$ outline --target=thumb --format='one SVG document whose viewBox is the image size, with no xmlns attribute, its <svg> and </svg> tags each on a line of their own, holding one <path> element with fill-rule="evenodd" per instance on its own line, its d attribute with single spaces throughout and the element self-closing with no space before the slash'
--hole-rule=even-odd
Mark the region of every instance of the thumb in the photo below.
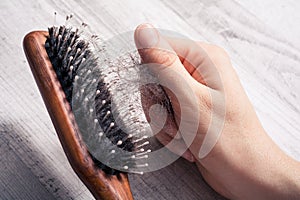
<svg viewBox="0 0 300 200">
<path fill-rule="evenodd" d="M 190 74 L 185 69 L 177 55 L 168 42 L 151 24 L 142 24 L 137 27 L 134 35 L 135 43 L 144 64 L 148 64 L 151 71 L 158 77 L 160 81 L 165 80 L 170 75 L 170 71 L 174 71 L 181 75 L 183 78 L 188 79 L 187 81 L 191 80 Z"/>
<path fill-rule="evenodd" d="M 196 93 L 204 87 L 195 80 L 184 67 L 174 50 L 166 39 L 150 24 L 143 24 L 137 27 L 134 35 L 135 43 L 141 57 L 142 61 L 154 74 L 158 79 L 159 83 L 163 86 L 172 103 L 173 108 L 175 111 L 175 116 L 180 121 L 179 132 L 186 131 L 190 132 L 192 136 L 187 143 L 188 147 L 190 145 L 198 127 L 199 109 L 197 102 Z M 179 112 L 180 116 L 176 116 Z"/>
<path fill-rule="evenodd" d="M 152 25 L 148 24 L 141 24 L 136 28 L 134 36 L 136 46 L 138 50 L 142 60 L 143 64 L 146 64 L 148 68 L 152 71 L 159 81 L 167 90 L 170 89 L 178 94 L 183 94 L 185 87 L 183 86 L 187 85 L 194 90 L 198 89 L 200 84 L 194 79 L 184 67 L 176 53 L 168 42 Z M 166 91 L 171 99 L 172 97 L 170 91 Z M 185 84 L 182 83 L 184 80 Z"/>
</svg>

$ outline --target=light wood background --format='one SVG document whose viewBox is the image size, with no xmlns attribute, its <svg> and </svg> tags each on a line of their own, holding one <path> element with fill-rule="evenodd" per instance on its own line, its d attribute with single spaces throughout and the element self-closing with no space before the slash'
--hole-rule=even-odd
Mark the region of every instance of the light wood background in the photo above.
<svg viewBox="0 0 300 200">
<path fill-rule="evenodd" d="M 66 1 L 60 0 L 0 0 L 0 39 L 1 43 L 0 54 L 0 199 L 92 199 L 93 197 L 73 172 L 63 152 L 32 75 L 22 49 L 22 38 L 31 30 L 44 29 L 53 24 L 54 12 L 58 12 L 57 22 L 61 21 L 61 16 L 71 13 L 75 14 L 78 20 L 88 23 L 94 30 L 105 38 L 127 31 L 132 31 L 139 24 L 143 22 L 149 22 L 160 28 L 173 30 L 196 40 L 202 40 L 220 45 L 228 51 L 241 80 L 265 128 L 277 144 L 288 154 L 300 161 L 300 34 L 300 2 L 296 0 L 251 0 L 162 0 L 125 0 L 121 1 L 113 0 L 91 1 L 75 0 Z M 159 171 L 142 175 L 130 175 L 130 181 L 135 199 L 143 200 L 158 199 L 223 199 L 207 186 L 193 165 L 182 160 L 178 160 L 170 166 Z"/>
</svg>

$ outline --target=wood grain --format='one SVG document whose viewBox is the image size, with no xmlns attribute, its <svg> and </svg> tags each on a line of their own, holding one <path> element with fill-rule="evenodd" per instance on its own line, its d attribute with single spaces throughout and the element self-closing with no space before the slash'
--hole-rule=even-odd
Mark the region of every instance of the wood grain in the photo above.
<svg viewBox="0 0 300 200">
<path fill-rule="evenodd" d="M 265 0 L 263 4 L 261 1 L 229 0 L 207 0 L 199 1 L 193 0 L 181 1 L 177 0 L 149 1 L 145 0 L 137 1 L 131 0 L 119 1 L 115 0 L 105 1 L 92 0 L 87 2 L 71 0 L 67 2 L 60 0 L 46 0 L 42 1 L 24 0 L 15 1 L 1 0 L 0 5 L 1 26 L 0 39 L 2 45 L 0 49 L 0 120 L 1 140 L 7 144 L 0 147 L 2 153 L 9 147 L 9 153 L 4 154 L 13 158 L 3 160 L 0 168 L 2 173 L 5 165 L 10 166 L 8 174 L 14 174 L 22 179 L 21 183 L 26 184 L 28 180 L 37 187 L 21 187 L 16 183 L 8 184 L 7 178 L 1 178 L 0 185 L 1 199 L 10 199 L 11 195 L 17 199 L 31 199 L 32 195 L 42 196 L 46 199 L 92 199 L 91 194 L 73 172 L 64 154 L 25 58 L 21 45 L 23 37 L 32 30 L 43 30 L 53 23 L 55 10 L 60 14 L 56 18 L 57 23 L 63 23 L 63 16 L 72 12 L 76 15 L 79 22 L 83 21 L 89 24 L 92 30 L 100 35 L 105 39 L 126 31 L 132 31 L 139 23 L 149 22 L 160 28 L 169 29 L 183 34 L 195 40 L 204 40 L 224 47 L 232 58 L 234 66 L 266 130 L 278 145 L 294 158 L 300 161 L 300 104 L 300 49 L 300 35 L 299 4 L 298 0 L 278 1 Z M 129 175 L 133 194 L 136 199 L 221 199 L 203 180 L 194 166 L 181 159 L 164 169 L 141 176 L 137 175 Z M 12 166 L 18 164 L 18 169 Z M 11 165 L 6 164 L 15 162 Z"/>
<path fill-rule="evenodd" d="M 55 198 L 50 192 L 46 190 L 45 186 L 36 178 L 33 179 L 31 178 L 36 176 L 31 172 L 30 167 L 26 166 L 20 159 L 19 157 L 8 145 L 9 141 L 7 141 L 1 137 L 0 140 L 0 163 L 1 161 L 0 169 L 1 173 L 0 174 L 0 186 L 5 185 L 5 187 L 0 187 L 0 199 L 34 199 L 36 200 L 41 199 L 45 199 L 50 200 Z M 5 129 L 0 131 L 0 136 L 7 133 Z"/>
</svg>

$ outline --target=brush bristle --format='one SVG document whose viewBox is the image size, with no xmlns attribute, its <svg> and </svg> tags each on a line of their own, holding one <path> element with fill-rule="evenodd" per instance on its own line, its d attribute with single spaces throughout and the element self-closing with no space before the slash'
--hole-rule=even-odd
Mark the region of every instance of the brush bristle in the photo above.
<svg viewBox="0 0 300 200">
<path fill-rule="evenodd" d="M 111 92 L 109 91 L 108 84 L 104 81 L 104 77 L 101 73 L 101 66 L 98 66 L 97 58 L 91 50 L 90 42 L 81 38 L 78 34 L 78 29 L 73 30 L 64 26 L 52 27 L 48 29 L 49 35 L 46 40 L 45 47 L 58 79 L 75 116 L 77 124 L 84 140 L 96 165 L 109 174 L 116 174 L 121 172 L 106 165 L 120 166 L 121 169 L 136 168 L 135 159 L 140 157 L 133 152 L 138 151 L 148 144 L 144 139 L 134 137 L 130 134 L 125 133 L 118 125 L 114 117 L 118 115 L 112 108 L 112 101 Z M 91 72 L 95 73 L 96 70 L 99 74 L 98 78 L 94 75 L 97 79 L 86 78 Z M 81 89 L 74 89 L 76 83 Z M 120 150 L 124 151 L 120 157 Z M 73 106 L 78 103 L 81 106 Z"/>
</svg>

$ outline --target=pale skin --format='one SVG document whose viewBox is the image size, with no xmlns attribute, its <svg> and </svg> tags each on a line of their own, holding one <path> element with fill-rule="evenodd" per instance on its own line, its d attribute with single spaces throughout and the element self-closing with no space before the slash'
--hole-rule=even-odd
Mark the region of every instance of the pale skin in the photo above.
<svg viewBox="0 0 300 200">
<path fill-rule="evenodd" d="M 195 163 L 207 183 L 217 192 L 230 199 L 300 199 L 300 166 L 299 162 L 286 155 L 272 140 L 264 130 L 243 88 L 226 52 L 222 48 L 202 42 L 193 42 L 186 39 L 179 39 L 162 36 L 151 24 L 142 24 L 135 30 L 135 42 L 144 63 L 157 63 L 163 65 L 159 67 L 150 67 L 153 73 L 157 75 L 159 80 L 171 84 L 181 92 L 181 83 L 169 74 L 176 71 L 192 90 L 193 95 L 186 97 L 187 100 L 198 106 L 197 110 L 199 118 L 198 127 L 195 138 L 190 146 L 185 145 L 190 139 L 189 132 L 181 129 L 180 134 L 176 134 L 177 127 L 170 128 L 166 131 L 161 131 L 157 136 L 161 143 L 166 144 L 175 138 L 178 145 L 169 149 L 175 153 L 181 153 L 184 158 Z M 199 158 L 199 151 L 211 122 L 212 116 L 222 119 L 222 128 L 212 127 L 211 132 L 220 130 L 221 134 L 211 151 L 203 158 Z M 173 106 L 176 121 L 180 121 L 180 104 L 172 92 L 165 88 Z M 224 100 L 221 109 L 214 109 L 213 98 Z M 186 148 L 185 153 L 179 150 Z"/>
</svg>

